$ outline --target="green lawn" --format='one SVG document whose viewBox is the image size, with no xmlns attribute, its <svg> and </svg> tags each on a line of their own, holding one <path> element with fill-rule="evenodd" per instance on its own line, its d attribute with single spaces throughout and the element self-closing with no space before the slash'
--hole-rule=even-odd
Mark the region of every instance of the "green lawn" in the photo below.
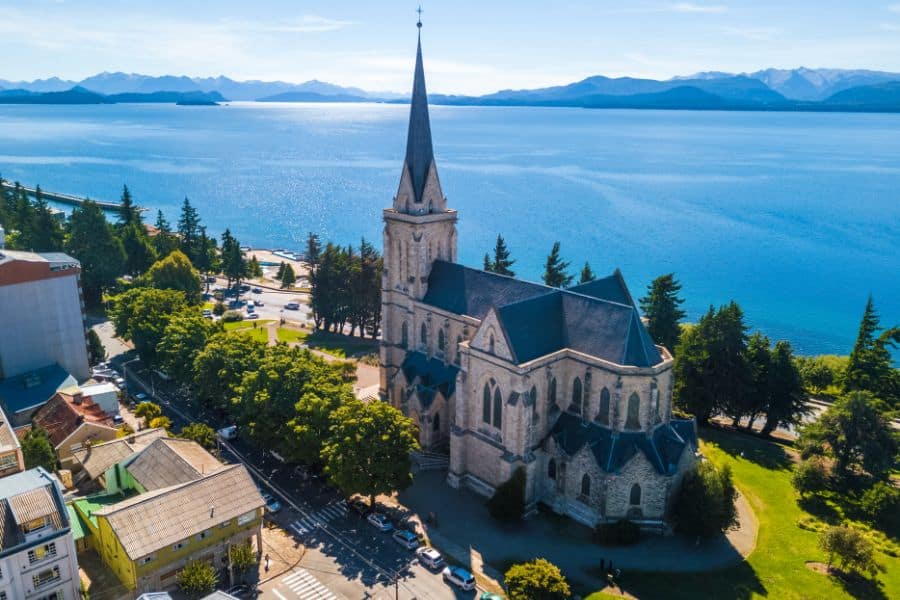
<svg viewBox="0 0 900 600">
<path fill-rule="evenodd" d="M 866 598 L 900 598 L 900 559 L 877 552 L 877 559 L 886 569 L 875 582 L 861 581 L 851 584 L 812 571 L 805 566 L 806 561 L 824 561 L 826 556 L 817 548 L 817 533 L 798 527 L 801 518 L 806 526 L 817 519 L 799 507 L 790 479 L 793 464 L 782 446 L 749 436 L 710 429 L 701 429 L 702 451 L 716 465 L 731 464 L 735 483 L 752 506 L 760 525 L 756 548 L 745 562 L 727 569 L 693 574 L 653 573 L 626 573 L 622 582 L 624 590 L 640 598 L 705 598 L 728 599 L 771 598 L 775 599 Z M 600 600 L 608 595 L 594 592 L 586 600 Z"/>
<path fill-rule="evenodd" d="M 315 330 L 306 337 L 305 342 L 311 348 L 342 358 L 365 355 L 378 350 L 378 341 L 367 338 L 354 337 Z"/>
<path fill-rule="evenodd" d="M 294 342 L 302 342 L 309 336 L 309 332 L 305 330 L 300 330 L 283 327 L 279 327 L 277 330 L 277 335 L 278 341 L 291 343 Z"/>
<path fill-rule="evenodd" d="M 239 331 L 250 334 L 256 340 L 264 343 L 268 342 L 267 324 L 273 322 L 272 320 L 250 320 L 246 321 L 242 321 L 223 323 L 224 331 Z"/>
</svg>

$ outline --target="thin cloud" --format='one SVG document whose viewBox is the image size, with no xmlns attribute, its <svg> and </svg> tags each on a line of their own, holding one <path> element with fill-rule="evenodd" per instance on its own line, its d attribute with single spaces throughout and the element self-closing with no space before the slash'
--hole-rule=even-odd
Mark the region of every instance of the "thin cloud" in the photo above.
<svg viewBox="0 0 900 600">
<path fill-rule="evenodd" d="M 730 26 L 723 29 L 726 34 L 753 41 L 768 41 L 773 39 L 779 32 L 778 28 L 770 27 L 740 27 Z"/>
<path fill-rule="evenodd" d="M 900 32 L 900 24 L 888 23 L 882 23 L 879 25 L 879 29 L 884 31 L 895 32 Z"/>
<path fill-rule="evenodd" d="M 714 14 L 727 12 L 728 7 L 724 5 L 704 5 L 687 2 L 679 2 L 669 6 L 669 9 L 674 12 L 685 13 L 691 13 Z"/>
<path fill-rule="evenodd" d="M 894 5 L 889 5 L 887 8 L 888 11 L 896 13 L 900 13 L 900 4 L 892 4 Z"/>
</svg>

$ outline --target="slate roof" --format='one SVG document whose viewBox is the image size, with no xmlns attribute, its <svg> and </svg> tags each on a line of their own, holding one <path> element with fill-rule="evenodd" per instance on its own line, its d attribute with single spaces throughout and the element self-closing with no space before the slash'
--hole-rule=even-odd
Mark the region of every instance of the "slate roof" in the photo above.
<svg viewBox="0 0 900 600">
<path fill-rule="evenodd" d="M 179 485 L 145 493 L 94 512 L 97 517 L 105 517 L 129 557 L 134 560 L 254 510 L 262 509 L 264 503 L 259 491 L 244 466 L 238 464 L 225 466 L 219 470 L 200 479 Z"/>
<path fill-rule="evenodd" d="M 586 445 L 590 448 L 599 467 L 609 473 L 618 472 L 636 453 L 641 452 L 660 474 L 669 475 L 674 474 L 683 451 L 687 448 L 691 450 L 698 446 L 693 420 L 673 420 L 669 423 L 656 427 L 650 437 L 643 432 L 621 432 L 614 435 L 609 427 L 593 422 L 583 420 L 580 416 L 565 412 L 560 415 L 553 428 L 551 434 L 559 447 L 569 456 L 574 456 Z"/>
<path fill-rule="evenodd" d="M 126 468 L 133 478 L 147 491 L 151 491 L 193 481 L 222 468 L 223 464 L 194 441 L 184 439 L 161 437 L 142 450 L 139 454 Z"/>
<path fill-rule="evenodd" d="M 58 364 L 53 364 L 0 381 L 0 398 L 5 412 L 9 415 L 27 410 L 45 404 L 58 390 L 77 385 L 77 381 Z"/>
<path fill-rule="evenodd" d="M 441 359 L 426 357 L 422 352 L 408 352 L 401 367 L 407 381 L 411 382 L 418 378 L 416 384 L 418 397 L 424 408 L 429 407 L 433 401 L 435 392 L 440 391 L 446 399 L 454 393 L 456 377 L 460 369 L 453 365 L 446 365 Z"/>
<path fill-rule="evenodd" d="M 565 348 L 569 348 L 621 365 L 648 367 L 662 362 L 662 357 L 640 320 L 640 316 L 620 273 L 569 289 L 558 289 L 487 272 L 444 261 L 435 261 L 429 276 L 428 291 L 423 299 L 424 303 L 457 314 L 470 316 L 482 320 L 492 307 L 498 307 L 498 316 L 510 342 L 515 362 L 520 364 Z"/>
<path fill-rule="evenodd" d="M 91 480 L 95 479 L 104 474 L 109 468 L 127 458 L 145 447 L 157 439 L 167 435 L 164 429 L 154 428 L 131 434 L 126 437 L 113 440 L 100 444 L 94 444 L 89 447 L 80 449 L 74 452 L 73 456 L 80 462 Z"/>
<path fill-rule="evenodd" d="M 410 113 L 405 165 L 410 174 L 416 202 L 421 202 L 428 174 L 434 160 L 431 132 L 421 46 L 421 36 L 419 36 L 412 94 L 411 98 Z"/>
<path fill-rule="evenodd" d="M 55 449 L 85 422 L 93 423 L 110 428 L 115 428 L 112 418 L 88 396 L 83 396 L 80 404 L 74 402 L 75 396 L 64 392 L 58 392 L 33 415 L 33 423 L 46 431 Z"/>
</svg>

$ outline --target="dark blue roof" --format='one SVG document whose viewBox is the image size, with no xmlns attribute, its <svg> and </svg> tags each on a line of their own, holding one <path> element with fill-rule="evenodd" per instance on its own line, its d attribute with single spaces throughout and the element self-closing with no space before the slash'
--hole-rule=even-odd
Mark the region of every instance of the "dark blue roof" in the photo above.
<svg viewBox="0 0 900 600">
<path fill-rule="evenodd" d="M 492 306 L 501 306 L 524 299 L 551 293 L 553 288 L 471 268 L 455 263 L 438 260 L 433 263 L 428 282 L 428 290 L 423 300 L 426 304 L 460 315 L 466 315 L 482 320 Z"/>
<path fill-rule="evenodd" d="M 683 451 L 687 447 L 691 449 L 696 448 L 696 436 L 692 434 L 686 438 L 684 434 L 695 431 L 693 421 L 673 420 L 667 425 L 659 425 L 649 437 L 643 432 L 624 432 L 614 435 L 609 427 L 593 422 L 583 420 L 580 416 L 566 412 L 561 414 L 554 425 L 551 434 L 559 447 L 569 456 L 573 456 L 586 445 L 590 448 L 599 467 L 607 472 L 618 472 L 637 452 L 642 452 L 660 474 L 673 474 Z"/>
<path fill-rule="evenodd" d="M 429 115 L 421 46 L 421 37 L 419 37 L 417 51 L 411 102 L 406 157 L 406 165 L 409 170 L 415 195 L 415 202 L 421 202 L 424 189 L 429 170 L 434 159 Z"/>
<path fill-rule="evenodd" d="M 619 270 L 617 269 L 614 274 L 582 284 L 567 288 L 568 291 L 626 305 L 633 306 L 634 304 Z"/>
<path fill-rule="evenodd" d="M 16 376 L 7 378 L 0 382 L 0 400 L 6 413 L 10 415 L 44 404 L 60 389 L 77 384 L 76 380 L 58 364 L 53 364 L 36 370 Z"/>
<path fill-rule="evenodd" d="M 429 358 L 420 352 L 408 352 L 401 367 L 408 382 L 415 382 L 417 394 L 424 408 L 430 406 L 436 391 L 440 391 L 446 399 L 454 393 L 456 378 L 459 368 L 452 365 L 448 365 L 436 358 Z"/>
</svg>

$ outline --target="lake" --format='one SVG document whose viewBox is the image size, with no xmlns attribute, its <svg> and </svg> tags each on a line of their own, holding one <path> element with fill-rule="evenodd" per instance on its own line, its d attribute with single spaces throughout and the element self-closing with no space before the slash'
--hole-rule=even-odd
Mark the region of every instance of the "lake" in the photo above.
<svg viewBox="0 0 900 600">
<path fill-rule="evenodd" d="M 598 275 L 620 268 L 637 298 L 655 276 L 672 271 L 682 283 L 690 319 L 696 319 L 709 305 L 738 300 L 750 324 L 777 339 L 789 339 L 801 353 L 849 353 L 868 294 L 873 294 L 884 325 L 900 322 L 900 115 L 598 110 L 556 108 L 432 107 L 432 126 L 439 173 L 450 206 L 459 211 L 459 256 L 462 263 L 478 266 L 500 232 L 508 242 L 519 277 L 538 280 L 547 254 L 556 239 L 577 274 L 586 259 Z M 381 209 L 390 205 L 398 184 L 406 137 L 407 106 L 367 104 L 234 104 L 218 107 L 182 107 L 166 105 L 54 106 L 0 106 L 0 173 L 4 178 L 57 191 L 114 201 L 126 182 L 152 222 L 158 208 L 174 223 L 183 197 L 190 197 L 211 232 L 218 234 L 228 227 L 244 245 L 301 249 L 308 230 L 341 244 L 357 244 L 362 236 L 381 245 Z"/>
</svg>

